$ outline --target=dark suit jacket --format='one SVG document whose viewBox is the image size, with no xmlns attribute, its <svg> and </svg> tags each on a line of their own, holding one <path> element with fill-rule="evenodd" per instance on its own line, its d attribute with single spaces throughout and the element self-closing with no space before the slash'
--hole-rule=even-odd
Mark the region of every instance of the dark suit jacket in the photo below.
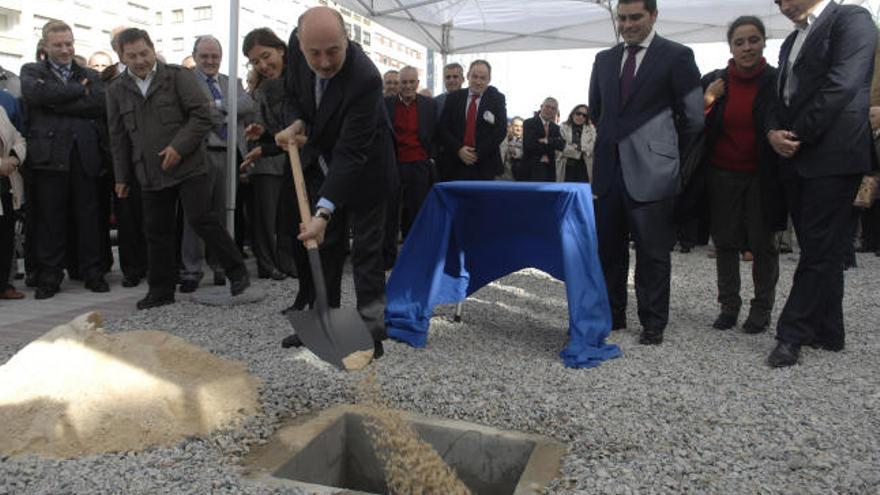
<svg viewBox="0 0 880 495">
<path fill-rule="evenodd" d="M 500 145 L 507 133 L 506 97 L 493 86 L 489 86 L 483 94 L 478 107 L 475 137 L 475 146 L 478 158 L 475 165 L 479 178 L 485 180 L 493 180 L 495 176 L 503 173 L 503 164 L 500 154 Z M 442 166 L 452 179 L 459 177 L 462 171 L 468 168 L 458 157 L 458 152 L 463 145 L 469 90 L 465 88 L 448 94 L 440 121 L 437 137 L 443 147 Z"/>
<path fill-rule="evenodd" d="M 699 71 L 690 48 L 655 35 L 636 73 L 629 98 L 622 106 L 619 87 L 621 67 L 625 48 L 623 43 L 599 53 L 594 62 L 589 91 L 589 103 L 591 118 L 597 129 L 594 157 L 592 185 L 594 193 L 601 197 L 608 192 L 620 164 L 627 191 L 638 202 L 656 201 L 672 197 L 680 191 L 679 158 L 703 128 L 703 102 Z"/>
<path fill-rule="evenodd" d="M 385 199 L 389 187 L 396 187 L 397 174 L 391 125 L 386 112 L 382 91 L 382 79 L 377 68 L 357 43 L 350 42 L 342 68 L 329 82 L 321 100 L 320 107 L 316 107 L 315 92 L 316 76 L 302 56 L 295 29 L 289 39 L 285 80 L 286 109 L 289 123 L 301 118 L 307 126 L 308 141 L 302 150 L 303 167 L 318 167 L 318 155 L 324 155 L 329 171 L 318 194 L 338 206 L 370 207 Z M 309 198 L 314 204 L 319 198 Z"/>
<path fill-rule="evenodd" d="M 546 144 L 539 142 L 539 139 L 544 138 L 545 134 L 542 119 L 537 115 L 524 121 L 523 126 L 523 155 L 521 166 L 527 177 L 531 176 L 531 172 L 534 165 L 538 164 L 542 156 L 546 155 L 549 159 L 548 163 L 555 171 L 556 151 L 561 151 L 565 146 L 565 139 L 561 136 L 560 127 L 554 122 L 549 122 L 549 136 Z"/>
<path fill-rule="evenodd" d="M 100 147 L 100 121 L 105 116 L 105 87 L 97 72 L 87 67 L 81 67 L 72 62 L 70 79 L 65 83 L 52 69 L 48 61 L 25 64 L 21 71 L 21 82 L 24 105 L 28 126 L 26 136 L 29 152 L 25 167 L 37 170 L 69 171 L 72 150 L 76 146 L 83 169 L 88 176 L 96 177 L 103 171 Z M 82 79 L 87 79 L 89 84 L 82 84 Z"/>
<path fill-rule="evenodd" d="M 435 100 L 417 93 L 416 98 L 418 125 L 418 135 L 419 141 L 430 159 L 435 156 L 434 149 L 434 138 L 437 120 L 436 113 L 437 106 Z M 395 96 L 385 98 L 385 102 L 388 115 L 393 128 L 396 107 L 399 97 Z"/>
<path fill-rule="evenodd" d="M 191 177 L 207 173 L 204 138 L 213 126 L 211 110 L 213 104 L 205 94 L 193 72 L 180 66 L 157 62 L 157 69 L 145 97 L 141 93 L 133 78 L 127 71 L 112 82 L 107 93 L 107 106 L 108 122 L 116 181 L 127 183 L 136 178 L 144 191 L 160 190 L 177 184 Z M 167 172 L 161 169 L 162 157 L 157 154 L 170 144 L 182 157 L 181 161 Z"/>
<path fill-rule="evenodd" d="M 796 83 L 789 105 L 781 104 L 775 116 L 768 121 L 768 129 L 789 129 L 797 135 L 803 145 L 789 164 L 782 164 L 781 173 L 789 175 L 796 174 L 806 178 L 864 173 L 870 170 L 875 159 L 872 150 L 872 138 L 868 119 L 870 91 L 877 43 L 877 31 L 867 10 L 861 7 L 835 4 L 831 2 L 815 22 L 793 67 Z M 778 87 L 781 102 L 782 98 L 781 80 L 796 33 L 787 37 L 780 50 L 780 80 Z"/>
</svg>

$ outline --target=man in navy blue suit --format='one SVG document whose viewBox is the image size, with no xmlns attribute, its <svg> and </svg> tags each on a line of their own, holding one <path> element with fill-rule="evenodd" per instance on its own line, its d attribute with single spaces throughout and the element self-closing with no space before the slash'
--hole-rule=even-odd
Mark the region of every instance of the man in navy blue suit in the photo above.
<svg viewBox="0 0 880 495">
<path fill-rule="evenodd" d="M 448 94 L 437 129 L 436 139 L 443 149 L 440 158 L 440 169 L 441 180 L 492 180 L 503 172 L 503 164 L 501 160 L 500 145 L 506 136 L 507 118 L 505 97 L 498 89 L 491 85 L 491 66 L 486 60 L 475 60 L 470 65 L 467 75 L 468 87 Z"/>
<path fill-rule="evenodd" d="M 778 87 L 781 104 L 768 123 L 767 137 L 776 152 L 783 157 L 780 172 L 801 252 L 790 294 L 777 323 L 777 345 L 767 359 L 770 367 L 785 367 L 797 364 L 801 345 L 808 344 L 830 351 L 843 350 L 845 339 L 842 308 L 844 259 L 851 241 L 852 204 L 863 174 L 876 166 L 868 117 L 870 90 L 877 39 L 877 31 L 868 12 L 861 7 L 835 4 L 829 0 L 776 0 L 781 12 L 796 24 L 796 30 L 787 37 L 780 50 Z"/>
<path fill-rule="evenodd" d="M 653 27 L 658 15 L 656 0 L 620 0 L 617 7 L 618 29 L 625 42 L 598 54 L 594 63 L 589 91 L 589 105 L 592 119 L 597 128 L 592 185 L 594 194 L 598 195 L 597 214 L 597 230 L 599 250 L 611 306 L 613 329 L 626 328 L 627 281 L 629 262 L 628 240 L 633 239 L 636 251 L 635 286 L 640 324 L 643 328 L 639 342 L 648 345 L 661 344 L 668 320 L 671 266 L 670 251 L 676 240 L 673 213 L 673 199 L 680 189 L 679 167 L 681 150 L 687 149 L 703 126 L 703 103 L 699 72 L 691 49 L 656 35 Z"/>
</svg>

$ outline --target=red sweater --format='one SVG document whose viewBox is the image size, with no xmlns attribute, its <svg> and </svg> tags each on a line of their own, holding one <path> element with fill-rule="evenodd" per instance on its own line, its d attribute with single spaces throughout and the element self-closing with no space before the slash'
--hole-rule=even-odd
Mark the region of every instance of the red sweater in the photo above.
<svg viewBox="0 0 880 495">
<path fill-rule="evenodd" d="M 757 170 L 756 130 L 754 129 L 753 112 L 754 100 L 759 89 L 758 78 L 764 71 L 766 67 L 766 61 L 762 59 L 757 70 L 749 74 L 744 74 L 738 71 L 731 59 L 727 70 L 726 103 L 724 111 L 722 128 L 715 144 L 713 154 L 713 162 L 715 166 L 732 171 L 753 172 Z"/>
<path fill-rule="evenodd" d="M 413 100 L 409 105 L 405 104 L 399 97 L 396 103 L 395 114 L 393 125 L 398 147 L 398 163 L 405 163 L 427 160 L 428 156 L 426 151 L 419 140 L 418 133 L 418 120 L 417 101 Z"/>
</svg>

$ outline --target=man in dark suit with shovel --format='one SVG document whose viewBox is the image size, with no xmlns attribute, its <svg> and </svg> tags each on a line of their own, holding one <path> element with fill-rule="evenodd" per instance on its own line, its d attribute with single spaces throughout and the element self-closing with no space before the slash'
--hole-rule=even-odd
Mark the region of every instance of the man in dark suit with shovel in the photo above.
<svg viewBox="0 0 880 495">
<path fill-rule="evenodd" d="M 282 149 L 295 142 L 300 147 L 306 175 L 316 172 L 325 176 L 317 198 L 312 198 L 313 217 L 304 220 L 300 240 L 317 240 L 321 245 L 321 260 L 327 281 L 327 298 L 330 308 L 340 307 L 341 282 L 350 224 L 354 230 L 354 240 L 351 253 L 358 312 L 372 335 L 375 345 L 374 358 L 383 354 L 385 294 L 385 284 L 382 252 L 387 192 L 397 180 L 392 130 L 384 105 L 381 75 L 359 45 L 349 42 L 340 13 L 325 7 L 314 7 L 303 14 L 289 40 L 285 91 L 289 126 L 275 136 Z M 298 336 L 290 336 L 282 344 L 289 347 L 300 344 Z"/>
</svg>

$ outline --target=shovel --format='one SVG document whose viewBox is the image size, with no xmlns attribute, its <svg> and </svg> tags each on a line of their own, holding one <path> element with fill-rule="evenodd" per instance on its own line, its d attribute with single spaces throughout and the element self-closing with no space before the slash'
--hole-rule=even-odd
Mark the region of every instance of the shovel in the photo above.
<svg viewBox="0 0 880 495">
<path fill-rule="evenodd" d="M 353 308 L 328 308 L 326 288 L 317 240 L 311 239 L 304 242 L 308 255 L 315 291 L 314 310 L 288 311 L 287 317 L 303 344 L 319 358 L 344 370 L 356 370 L 364 367 L 372 360 L 374 351 L 373 339 L 359 313 Z M 295 144 L 291 144 L 288 149 L 301 219 L 305 223 L 311 216 L 298 148 Z"/>
</svg>

